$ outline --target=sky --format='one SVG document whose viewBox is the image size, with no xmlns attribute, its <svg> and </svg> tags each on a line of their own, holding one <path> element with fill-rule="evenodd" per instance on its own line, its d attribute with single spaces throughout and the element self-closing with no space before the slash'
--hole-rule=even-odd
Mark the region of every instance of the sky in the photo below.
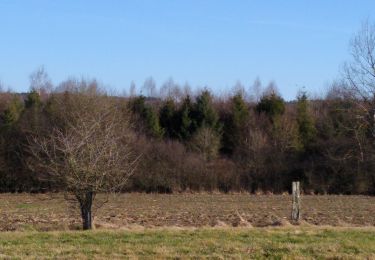
<svg viewBox="0 0 375 260">
<path fill-rule="evenodd" d="M 320 94 L 333 80 L 338 79 L 340 66 L 349 58 L 349 41 L 366 19 L 375 23 L 375 0 L 232 0 L 105 0 L 0 0 L 0 82 L 16 91 L 27 91 L 29 87 L 29 75 L 42 65 L 55 85 L 70 77 L 95 78 L 113 90 L 121 91 L 128 89 L 132 80 L 139 89 L 147 77 L 152 76 L 159 86 L 170 78 L 182 84 L 188 83 L 193 87 L 207 87 L 218 93 L 227 91 L 239 81 L 248 89 L 258 76 L 264 85 L 274 81 L 283 97 L 288 100 L 295 98 L 298 91 L 303 88 L 313 94 Z"/>
</svg>

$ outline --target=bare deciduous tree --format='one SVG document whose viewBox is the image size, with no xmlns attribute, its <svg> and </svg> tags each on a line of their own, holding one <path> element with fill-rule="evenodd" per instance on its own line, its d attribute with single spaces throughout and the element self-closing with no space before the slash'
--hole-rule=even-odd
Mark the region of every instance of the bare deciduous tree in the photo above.
<svg viewBox="0 0 375 260">
<path fill-rule="evenodd" d="M 136 85 L 134 81 L 132 81 L 130 85 L 129 92 L 130 97 L 135 97 L 137 93 L 136 92 Z"/>
<path fill-rule="evenodd" d="M 209 161 L 214 159 L 218 156 L 220 145 L 220 136 L 213 129 L 206 127 L 202 127 L 204 128 L 199 129 L 195 135 L 193 137 L 191 143 L 191 149 L 199 153 L 205 161 Z"/>
<path fill-rule="evenodd" d="M 149 97 L 155 97 L 156 95 L 156 84 L 155 80 L 151 77 L 150 77 L 146 79 L 143 85 L 142 90 L 144 90 L 146 95 Z"/>
<path fill-rule="evenodd" d="M 262 96 L 262 91 L 263 93 L 262 87 L 262 83 L 259 77 L 257 77 L 252 85 L 249 89 L 249 93 L 251 93 L 250 98 L 249 96 L 249 101 L 252 102 L 256 103 L 259 102 Z"/>
<path fill-rule="evenodd" d="M 37 91 L 41 96 L 46 96 L 50 94 L 53 86 L 50 78 L 43 66 L 36 70 L 31 74 L 29 78 L 30 80 L 30 89 L 33 90 Z"/>
<path fill-rule="evenodd" d="M 375 93 L 375 24 L 371 24 L 367 21 L 363 23 L 363 24 L 361 29 L 354 36 L 351 42 L 350 47 L 352 59 L 344 65 L 343 73 L 344 75 L 344 81 L 342 84 L 345 91 L 342 93 L 346 99 L 354 101 L 360 117 L 362 117 L 364 123 L 370 125 L 374 125 Z"/>
<path fill-rule="evenodd" d="M 59 127 L 54 127 L 49 136 L 35 136 L 29 139 L 29 147 L 35 163 L 32 165 L 34 170 L 42 169 L 55 181 L 59 183 L 68 193 L 73 195 L 79 206 L 83 223 L 83 229 L 92 229 L 92 210 L 96 195 L 102 193 L 108 194 L 121 191 L 134 169 L 135 161 L 130 146 L 131 135 L 129 131 L 129 123 L 124 116 L 124 112 L 114 98 L 103 95 L 98 95 L 96 91 L 91 92 L 86 89 L 72 93 L 68 92 L 58 94 L 54 97 L 55 103 L 55 116 L 60 122 Z M 80 84 L 86 86 L 88 84 Z"/>
<path fill-rule="evenodd" d="M 184 97 L 188 96 L 192 96 L 192 92 L 191 87 L 188 82 L 186 82 L 183 87 L 183 89 L 182 93 Z"/>
<path fill-rule="evenodd" d="M 365 21 L 362 25 L 361 29 L 355 34 L 350 44 L 351 55 L 352 59 L 344 65 L 344 78 L 342 91 L 338 93 L 342 99 L 349 101 L 352 105 L 346 114 L 353 116 L 353 120 L 345 128 L 353 132 L 358 149 L 361 153 L 360 157 L 360 161 L 363 161 L 363 140 L 359 137 L 369 129 L 373 137 L 375 137 L 375 24 L 371 24 L 369 21 Z"/>
<path fill-rule="evenodd" d="M 359 97 L 367 99 L 369 98 L 372 99 L 375 93 L 375 24 L 373 25 L 366 21 L 362 26 L 361 30 L 355 35 L 351 42 L 350 48 L 351 50 L 352 61 L 348 63 L 344 66 L 345 77 L 347 80 L 349 86 Z"/>
<path fill-rule="evenodd" d="M 161 86 L 160 91 L 160 97 L 166 99 L 173 99 L 174 101 L 179 102 L 182 98 L 184 96 L 184 92 L 181 88 L 179 84 L 178 84 L 171 78 L 170 78 Z M 188 92 L 189 91 L 189 87 L 188 87 L 184 89 Z"/>
<path fill-rule="evenodd" d="M 239 81 L 238 80 L 232 88 L 232 96 L 235 95 L 240 95 L 245 99 L 247 100 L 248 99 L 246 89 L 245 91 L 245 86 Z"/>
</svg>

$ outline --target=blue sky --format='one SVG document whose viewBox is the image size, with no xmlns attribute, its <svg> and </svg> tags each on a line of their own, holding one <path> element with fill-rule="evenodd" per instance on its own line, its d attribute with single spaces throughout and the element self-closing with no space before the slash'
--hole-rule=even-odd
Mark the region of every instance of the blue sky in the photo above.
<svg viewBox="0 0 375 260">
<path fill-rule="evenodd" d="M 181 83 L 189 82 L 193 87 L 206 86 L 217 92 L 230 89 L 237 81 L 241 81 L 247 88 L 258 76 L 264 84 L 274 80 L 285 99 L 292 99 L 303 85 L 311 93 L 319 93 L 333 80 L 337 78 L 340 65 L 349 58 L 348 42 L 364 20 L 374 21 L 375 1 L 331 0 L 276 0 L 272 1 L 218 0 L 143 0 L 123 1 L 109 0 L 105 1 L 87 0 L 0 0 L 0 80 L 6 85 L 17 91 L 28 91 L 30 73 L 40 66 L 44 66 L 55 84 L 71 76 L 95 78 L 116 90 L 128 89 L 132 79 L 139 88 L 147 77 L 152 76 L 159 86 L 170 77 Z"/>
</svg>

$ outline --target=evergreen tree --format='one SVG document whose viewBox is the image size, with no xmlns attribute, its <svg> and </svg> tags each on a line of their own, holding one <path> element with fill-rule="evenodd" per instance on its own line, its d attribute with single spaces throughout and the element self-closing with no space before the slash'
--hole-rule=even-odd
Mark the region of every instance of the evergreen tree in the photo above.
<svg viewBox="0 0 375 260">
<path fill-rule="evenodd" d="M 160 125 L 158 116 L 155 112 L 152 107 L 147 105 L 145 102 L 145 98 L 144 96 L 140 96 L 136 98 L 132 102 L 131 106 L 133 113 L 137 114 L 140 118 L 142 121 L 144 125 L 146 134 L 153 137 L 157 138 L 161 138 L 163 136 L 164 132 Z"/>
<path fill-rule="evenodd" d="M 192 126 L 193 128 L 193 121 L 191 117 L 191 114 L 193 109 L 190 97 L 186 96 L 178 112 L 177 113 L 176 120 L 179 126 L 178 128 L 177 135 L 180 140 L 185 141 L 191 138 L 192 133 L 193 131 Z"/>
<path fill-rule="evenodd" d="M 317 131 L 315 127 L 313 119 L 309 111 L 309 106 L 307 96 L 305 92 L 302 92 L 297 98 L 297 118 L 299 137 L 302 144 L 304 148 L 305 148 L 309 147 L 314 140 L 316 136 Z"/>
<path fill-rule="evenodd" d="M 11 101 L 5 110 L 2 116 L 2 122 L 4 127 L 7 128 L 13 125 L 19 118 L 22 112 L 23 106 L 22 102 L 20 100 L 17 96 L 13 96 L 13 97 Z"/>
<path fill-rule="evenodd" d="M 223 151 L 229 153 L 233 153 L 234 149 L 236 148 L 243 137 L 244 133 L 249 117 L 249 113 L 247 105 L 241 94 L 240 93 L 232 97 L 231 102 L 231 110 L 229 115 L 224 126 L 224 130 L 223 141 L 224 144 Z"/>
<path fill-rule="evenodd" d="M 205 90 L 198 96 L 195 104 L 194 105 L 194 109 L 192 114 L 193 118 L 193 125 L 194 131 L 202 127 L 206 127 L 211 128 L 217 131 L 221 130 L 220 129 L 220 125 L 218 119 L 218 115 L 216 111 L 213 106 L 213 102 L 212 97 L 209 91 Z"/>
<path fill-rule="evenodd" d="M 149 129 L 150 135 L 151 135 L 156 138 L 160 138 L 163 137 L 164 133 L 163 129 L 160 126 L 159 121 L 159 117 L 151 107 L 146 107 L 145 111 L 144 112 L 144 116 L 146 123 L 147 128 Z"/>
<path fill-rule="evenodd" d="M 41 104 L 40 96 L 38 92 L 34 89 L 32 89 L 27 96 L 27 99 L 25 101 L 25 107 L 28 108 L 35 107 L 39 107 Z"/>
<path fill-rule="evenodd" d="M 283 98 L 278 95 L 274 92 L 273 91 L 270 95 L 266 95 L 262 97 L 259 103 L 257 104 L 256 109 L 258 113 L 262 112 L 266 114 L 272 120 L 285 113 L 285 104 Z"/>
<path fill-rule="evenodd" d="M 37 128 L 40 126 L 41 122 L 42 103 L 40 97 L 39 93 L 34 89 L 32 89 L 27 96 L 27 98 L 25 101 L 25 108 L 22 115 L 23 118 L 27 118 L 27 120 L 25 119 L 22 121 L 27 121 L 29 125 L 27 128 L 31 131 L 37 131 Z"/>
<path fill-rule="evenodd" d="M 246 121 L 248 119 L 249 113 L 246 103 L 241 94 L 236 94 L 232 99 L 232 117 L 233 125 L 237 127 L 239 127 L 243 125 Z"/>
<path fill-rule="evenodd" d="M 159 114 L 160 119 L 159 119 L 161 127 L 164 129 L 165 135 L 165 136 L 169 138 L 173 138 L 176 137 L 177 133 L 176 116 L 176 110 L 174 101 L 172 99 L 168 99 L 164 104 L 160 110 L 160 116 Z"/>
</svg>

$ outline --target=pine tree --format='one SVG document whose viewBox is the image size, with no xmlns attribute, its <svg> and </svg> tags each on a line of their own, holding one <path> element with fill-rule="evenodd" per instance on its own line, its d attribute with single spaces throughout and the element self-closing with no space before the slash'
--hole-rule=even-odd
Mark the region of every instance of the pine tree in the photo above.
<svg viewBox="0 0 375 260">
<path fill-rule="evenodd" d="M 27 98 L 25 101 L 25 109 L 23 112 L 22 117 L 24 118 L 28 118 L 28 120 L 30 131 L 37 131 L 37 130 L 41 123 L 42 102 L 39 93 L 34 89 L 33 89 L 28 93 Z"/>
<path fill-rule="evenodd" d="M 143 96 L 139 96 L 132 101 L 131 106 L 132 111 L 140 117 L 145 128 L 146 134 L 153 137 L 158 138 L 164 137 L 163 136 L 164 132 L 159 122 L 159 118 L 158 116 L 153 109 L 153 108 L 145 103 L 145 97 Z"/>
<path fill-rule="evenodd" d="M 191 114 L 193 109 L 190 97 L 186 96 L 177 114 L 176 122 L 177 121 L 179 126 L 178 128 L 177 135 L 180 140 L 185 141 L 191 138 L 193 129 L 192 130 L 193 123 L 193 119 L 192 121 Z"/>
<path fill-rule="evenodd" d="M 168 99 L 164 104 L 160 110 L 160 116 L 159 114 L 160 119 L 159 119 L 161 127 L 164 129 L 165 135 L 165 136 L 169 138 L 173 138 L 176 137 L 177 133 L 176 116 L 176 110 L 174 101 L 172 99 Z"/>
<path fill-rule="evenodd" d="M 314 140 L 316 136 L 317 131 L 315 127 L 313 119 L 309 111 L 309 106 L 307 96 L 305 92 L 302 92 L 297 98 L 297 118 L 299 137 L 302 144 L 304 148 L 305 148 L 309 147 Z"/>
<path fill-rule="evenodd" d="M 32 89 L 27 96 L 27 99 L 25 101 L 25 107 L 28 108 L 35 107 L 39 107 L 41 104 L 40 96 L 38 92 L 34 89 Z"/>
<path fill-rule="evenodd" d="M 194 105 L 194 109 L 192 114 L 193 118 L 193 126 L 195 131 L 202 127 L 212 128 L 213 129 L 217 131 L 221 130 L 220 129 L 220 125 L 218 119 L 218 115 L 216 111 L 213 106 L 212 96 L 208 90 L 205 90 L 198 96 L 195 104 Z"/>
<path fill-rule="evenodd" d="M 13 97 L 7 108 L 5 110 L 2 116 L 2 122 L 4 127 L 7 128 L 13 125 L 19 118 L 22 112 L 23 108 L 23 106 L 19 98 L 15 96 L 13 96 Z"/>
<path fill-rule="evenodd" d="M 249 110 L 243 97 L 240 93 L 232 97 L 231 102 L 231 110 L 226 123 L 225 122 L 224 129 L 223 142 L 224 144 L 223 151 L 229 153 L 233 153 L 233 152 L 243 137 L 243 133 L 245 130 L 249 117 Z"/>
<path fill-rule="evenodd" d="M 159 117 L 151 107 L 146 107 L 144 114 L 144 117 L 146 121 L 146 125 L 149 130 L 150 134 L 151 135 L 156 138 L 162 138 L 164 134 L 164 132 L 159 123 Z"/>
<path fill-rule="evenodd" d="M 262 97 L 259 103 L 257 104 L 256 109 L 258 113 L 265 113 L 272 120 L 285 113 L 285 104 L 283 98 L 278 95 L 274 92 L 273 91 L 270 95 L 266 95 Z"/>
</svg>

